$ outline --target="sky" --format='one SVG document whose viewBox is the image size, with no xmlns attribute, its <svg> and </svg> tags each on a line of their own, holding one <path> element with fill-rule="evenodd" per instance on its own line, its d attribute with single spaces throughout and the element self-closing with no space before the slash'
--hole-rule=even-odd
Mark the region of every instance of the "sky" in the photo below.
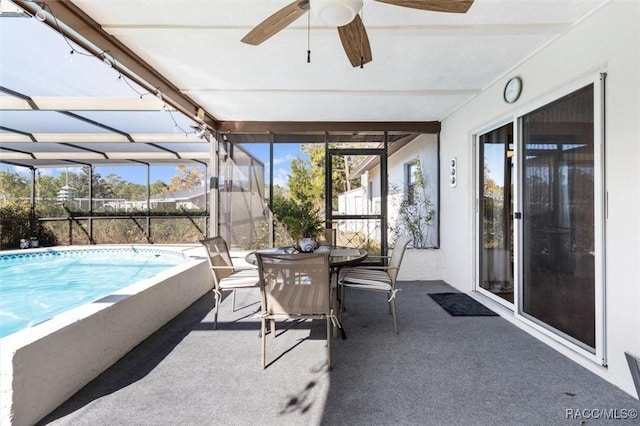
<svg viewBox="0 0 640 426">
<path fill-rule="evenodd" d="M 299 156 L 303 158 L 309 157 L 301 151 L 301 144 L 287 143 L 285 144 L 274 144 L 274 159 L 273 163 L 274 171 L 274 184 L 286 188 L 290 171 L 290 167 L 291 161 Z M 265 167 L 265 183 L 269 183 L 269 144 L 246 144 L 242 146 L 255 157 L 264 163 Z"/>
<path fill-rule="evenodd" d="M 66 63 L 59 67 L 53 67 L 43 70 L 48 78 L 32 81 L 24 78 L 24 72 L 19 69 L 8 72 L 9 68 L 3 67 L 2 86 L 18 88 L 28 93 L 34 91 L 44 96 L 57 96 L 62 92 L 67 96 L 81 97 L 97 95 L 101 96 L 116 95 L 125 97 L 145 90 L 137 86 L 124 85 L 111 68 L 105 67 L 103 63 L 87 57 L 75 55 L 72 64 Z M 69 48 L 68 41 L 47 27 L 34 20 L 17 18 L 12 20 L 3 20 L 3 36 L 19 30 L 30 37 L 1 38 L 7 42 L 12 41 L 11 49 L 3 49 L 3 65 L 22 66 L 26 58 L 33 69 L 40 69 L 43 63 L 59 63 L 63 58 L 62 52 L 67 53 Z M 300 150 L 300 144 L 294 143 L 274 145 L 274 184 L 286 187 L 291 161 L 299 155 L 303 155 Z M 112 173 L 117 174 L 125 181 L 146 185 L 147 177 L 146 166 L 135 164 L 127 166 L 97 166 L 93 169 L 103 178 Z M 244 144 L 244 148 L 265 165 L 265 183 L 269 184 L 269 144 Z M 151 165 L 150 182 L 161 180 L 168 184 L 177 171 L 176 165 Z M 129 133 L 156 133 L 156 122 L 131 123 L 118 117 L 119 124 L 125 127 Z M 30 177 L 30 172 L 28 168 L 0 163 L 0 170 L 9 170 Z M 39 41 L 38 55 L 23 55 L 21 47 L 29 45 L 34 39 Z M 55 176 L 65 172 L 65 168 L 38 168 L 39 173 Z M 172 114 L 174 124 L 177 119 L 181 127 L 188 129 L 192 120 L 177 114 Z M 161 118 L 156 117 L 163 127 L 167 114 L 161 114 Z M 17 56 L 20 60 L 7 60 L 9 53 Z M 56 127 L 50 127 L 45 132 L 61 131 Z M 69 171 L 74 171 L 75 167 L 69 167 Z M 57 120 L 59 115 L 52 114 Z M 14 122 L 10 127 L 18 126 Z M 165 129 L 168 133 L 172 127 Z"/>
<path fill-rule="evenodd" d="M 19 29 L 30 36 L 29 38 L 1 38 L 5 41 L 22 42 L 26 47 L 31 41 L 31 37 L 38 40 L 40 47 L 35 55 L 23 55 L 22 44 L 11 45 L 12 49 L 3 49 L 2 86 L 17 88 L 29 93 L 33 91 L 44 96 L 57 96 L 61 90 L 66 95 L 79 97 L 97 94 L 101 96 L 113 95 L 126 96 L 145 90 L 137 86 L 135 91 L 130 84 L 123 85 L 112 69 L 103 65 L 102 61 L 95 61 L 91 58 L 77 56 L 71 64 L 67 63 L 60 67 L 53 67 L 44 71 L 47 78 L 34 81 L 25 81 L 23 72 L 19 69 L 10 73 L 5 65 L 13 64 L 22 66 L 24 59 L 36 69 L 41 69 L 42 63 L 59 63 L 63 58 L 62 52 L 68 52 L 68 41 L 56 34 L 53 38 L 51 29 L 34 20 L 17 18 L 3 20 L 3 36 Z M 300 153 L 300 144 L 278 144 L 274 150 L 274 184 L 286 186 L 291 161 Z M 123 180 L 139 184 L 146 184 L 147 176 L 146 166 L 139 165 L 109 167 L 97 166 L 94 171 L 104 177 L 112 173 L 118 174 Z M 269 144 L 248 144 L 244 147 L 265 164 L 265 181 L 269 184 Z M 161 179 L 167 184 L 176 173 L 176 165 L 151 166 L 151 183 Z M 142 123 L 118 123 L 126 127 L 130 133 L 155 133 L 156 121 Z M 17 172 L 30 177 L 30 169 L 0 163 L 0 170 L 8 170 Z M 177 119 L 181 126 L 187 129 L 192 120 L 175 113 L 172 117 L 174 124 Z M 65 168 L 40 168 L 38 173 L 53 175 L 64 173 Z M 7 59 L 10 52 L 22 59 L 13 61 Z M 45 132 L 60 131 L 56 127 Z M 167 121 L 163 113 L 160 122 Z M 153 127 L 153 131 L 148 130 L 147 125 Z M 171 132 L 172 127 L 166 130 Z"/>
<path fill-rule="evenodd" d="M 300 151 L 300 144 L 286 143 L 288 144 L 275 144 L 274 149 L 274 184 L 281 186 L 286 188 L 291 161 L 299 155 L 307 156 Z M 125 181 L 141 184 L 146 184 L 146 166 L 136 165 L 129 166 L 117 166 L 113 167 L 97 166 L 93 170 L 103 178 L 112 173 L 118 174 Z M 265 164 L 265 183 L 269 184 L 269 144 L 247 144 L 242 146 L 256 158 Z M 177 165 L 151 165 L 150 176 L 151 183 L 160 180 L 168 183 L 177 172 Z M 29 169 L 0 163 L 0 170 L 20 173 L 26 176 L 30 176 Z M 65 168 L 39 168 L 39 174 L 57 175 L 64 172 Z"/>
</svg>

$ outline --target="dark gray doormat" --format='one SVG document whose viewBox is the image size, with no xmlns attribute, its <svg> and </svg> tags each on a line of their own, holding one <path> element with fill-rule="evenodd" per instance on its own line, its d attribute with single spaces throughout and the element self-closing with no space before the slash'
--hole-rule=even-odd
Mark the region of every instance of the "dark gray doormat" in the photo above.
<svg viewBox="0 0 640 426">
<path fill-rule="evenodd" d="M 450 292 L 448 293 L 429 293 L 429 296 L 443 308 L 452 316 L 498 316 L 497 314 L 464 293 L 456 293 Z"/>
</svg>

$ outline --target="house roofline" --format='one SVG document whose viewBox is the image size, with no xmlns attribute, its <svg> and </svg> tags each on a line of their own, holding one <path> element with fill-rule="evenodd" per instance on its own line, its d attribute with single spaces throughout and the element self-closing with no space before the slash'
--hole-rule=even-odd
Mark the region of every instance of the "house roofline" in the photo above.
<svg viewBox="0 0 640 426">
<path fill-rule="evenodd" d="M 378 155 L 373 155 L 368 157 L 359 164 L 349 175 L 349 179 L 354 179 L 359 177 L 367 171 L 380 164 L 380 159 Z M 390 157 L 402 148 L 407 145 L 422 134 L 411 134 L 388 145 L 388 157 Z M 378 148 L 382 148 L 384 143 L 380 143 Z"/>
</svg>

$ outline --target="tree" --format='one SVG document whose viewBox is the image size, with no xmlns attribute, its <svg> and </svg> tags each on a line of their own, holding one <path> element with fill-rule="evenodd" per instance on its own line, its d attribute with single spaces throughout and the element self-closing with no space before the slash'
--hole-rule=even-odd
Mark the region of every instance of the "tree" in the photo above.
<svg viewBox="0 0 640 426">
<path fill-rule="evenodd" d="M 177 174 L 173 176 L 166 190 L 166 192 L 172 193 L 181 190 L 196 188 L 203 186 L 203 184 L 205 177 L 205 173 L 200 167 L 196 166 L 178 165 L 176 169 L 177 170 Z"/>
<path fill-rule="evenodd" d="M 313 167 L 308 160 L 298 157 L 291 162 L 291 173 L 289 176 L 288 183 L 291 195 L 295 199 L 301 202 L 311 201 L 317 204 L 321 203 L 324 198 L 324 176 L 318 176 L 318 167 Z"/>
<path fill-rule="evenodd" d="M 52 176 L 43 174 L 38 170 L 38 176 L 36 180 L 36 189 L 37 197 L 41 199 L 55 199 L 59 190 L 61 186 L 56 178 Z"/>
<path fill-rule="evenodd" d="M 325 199 L 325 172 L 326 160 L 325 156 L 324 145 L 320 144 L 304 144 L 300 148 L 309 158 L 298 157 L 292 161 L 288 184 L 292 198 L 300 202 L 305 202 L 310 201 L 317 207 L 323 208 Z M 345 161 L 343 156 L 334 156 L 332 159 L 332 164 L 331 181 L 333 197 L 332 204 L 337 205 L 337 196 L 347 190 L 347 177 L 345 173 Z M 347 167 L 352 167 L 349 163 Z"/>
<path fill-rule="evenodd" d="M 66 169 L 65 172 L 60 174 L 57 179 L 59 185 L 59 189 L 68 184 L 72 188 L 75 190 L 75 196 L 81 198 L 85 198 L 89 197 L 89 189 L 92 188 L 92 198 L 113 198 L 114 194 L 113 191 L 99 173 L 95 172 L 91 173 L 91 166 L 83 166 L 78 173 Z"/>
<path fill-rule="evenodd" d="M 150 184 L 150 192 L 151 196 L 156 196 L 161 195 L 167 193 L 168 189 L 168 185 L 164 182 L 161 180 L 156 180 L 156 181 Z"/>
<path fill-rule="evenodd" d="M 7 171 L 0 171 L 0 194 L 4 195 L 8 198 L 29 198 L 31 193 L 30 184 L 30 179 L 27 178 L 19 173 Z"/>
</svg>

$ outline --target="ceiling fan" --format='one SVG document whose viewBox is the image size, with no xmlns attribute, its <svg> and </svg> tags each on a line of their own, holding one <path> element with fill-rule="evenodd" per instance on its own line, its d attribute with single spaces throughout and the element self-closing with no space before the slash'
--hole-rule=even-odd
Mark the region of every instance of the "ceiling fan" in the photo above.
<svg viewBox="0 0 640 426">
<path fill-rule="evenodd" d="M 254 28 L 242 38 L 242 42 L 252 45 L 259 45 L 292 23 L 310 10 L 324 22 L 337 28 L 345 52 L 349 60 L 354 67 L 364 65 L 372 60 L 371 50 L 366 30 L 359 14 L 363 4 L 363 0 L 296 0 L 270 16 Z M 475 0 L 375 0 L 380 2 L 408 8 L 432 11 L 456 13 L 466 13 Z"/>
</svg>

